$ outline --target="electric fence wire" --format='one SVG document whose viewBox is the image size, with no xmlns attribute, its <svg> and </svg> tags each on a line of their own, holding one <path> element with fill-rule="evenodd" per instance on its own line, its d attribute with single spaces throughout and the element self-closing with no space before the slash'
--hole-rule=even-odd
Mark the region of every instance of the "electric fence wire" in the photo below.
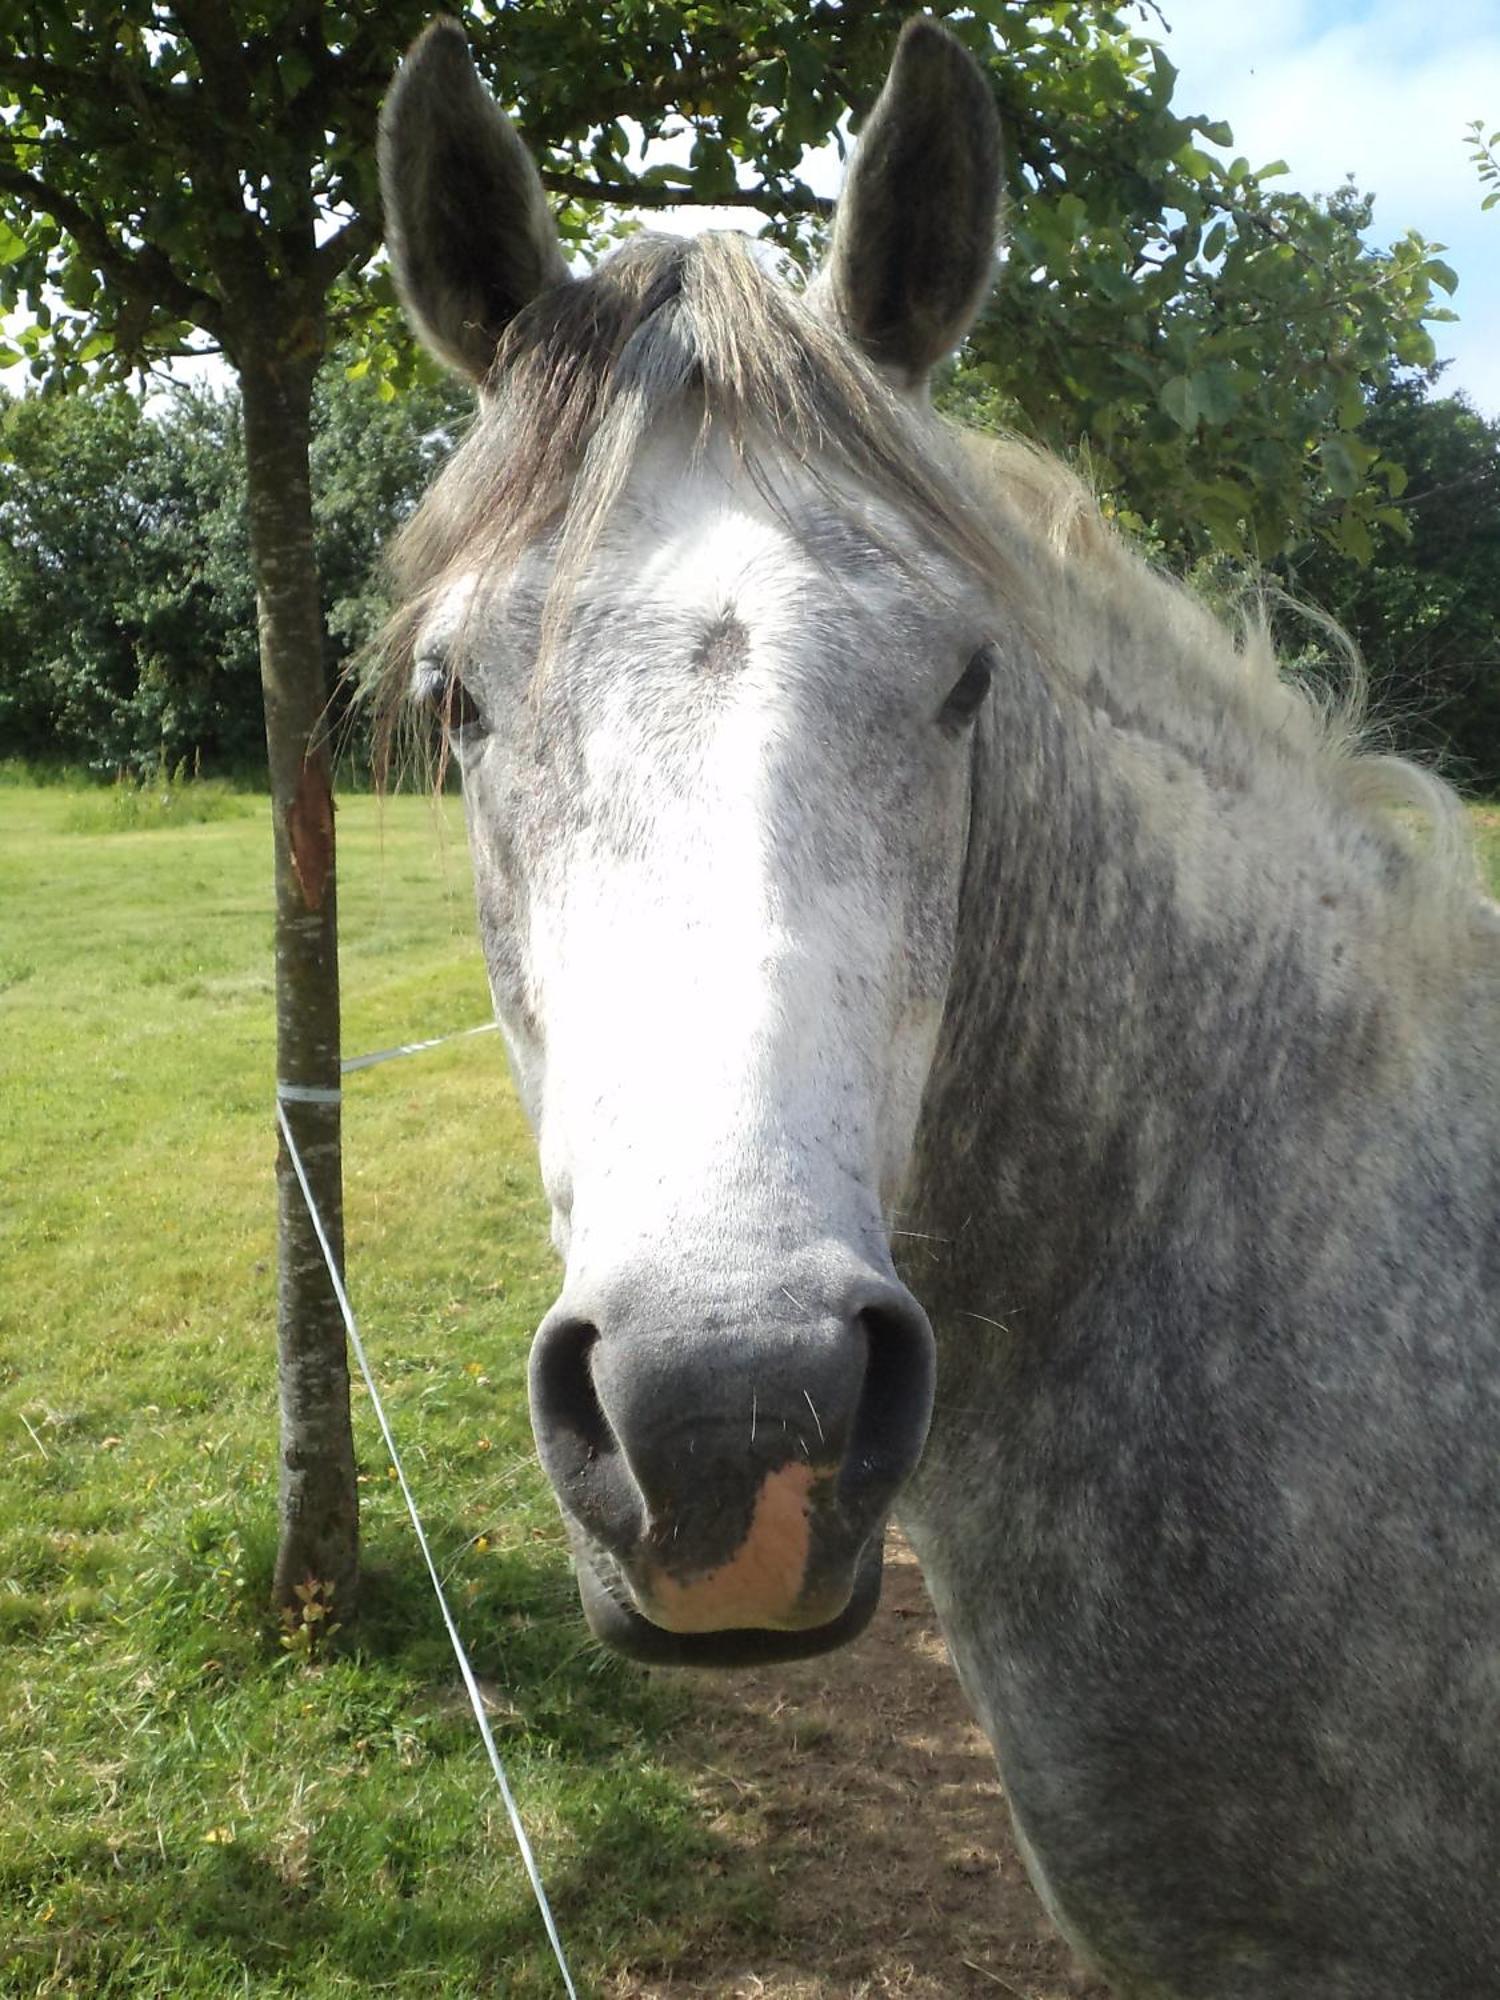
<svg viewBox="0 0 1500 2000">
<path fill-rule="evenodd" d="M 276 1117 L 335 1293 L 351 1349 L 363 1377 L 413 1528 L 540 1915 L 569 2000 L 577 2000 L 577 1994 L 542 1878 L 491 1730 L 478 1684 L 456 1625 L 376 1383 L 356 1320 L 284 1108 L 286 1102 L 309 1101 L 310 1091 L 278 1083 Z M 491 1024 L 354 1058 L 340 1065 L 347 1073 L 399 1056 L 418 1052 L 489 1030 Z M 319 1100 L 338 1093 L 318 1093 Z"/>
</svg>

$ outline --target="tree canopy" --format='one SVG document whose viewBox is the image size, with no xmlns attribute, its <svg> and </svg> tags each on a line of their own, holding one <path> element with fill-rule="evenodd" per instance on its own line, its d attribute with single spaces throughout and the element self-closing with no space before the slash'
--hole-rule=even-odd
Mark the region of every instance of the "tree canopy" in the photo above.
<svg viewBox="0 0 1500 2000">
<path fill-rule="evenodd" d="M 254 601 L 246 546 L 237 413 L 227 399 L 179 394 L 168 421 L 153 420 L 124 389 L 103 389 L 68 398 L 25 397 L 0 403 L 0 456 L 7 466 L 0 492 L 0 729 L 10 752 L 80 763 L 107 774 L 187 757 L 252 764 L 263 756 L 254 630 Z"/>
<path fill-rule="evenodd" d="M 1363 567 L 1342 562 L 1328 546 L 1308 550 L 1290 569 L 1295 590 L 1331 612 L 1355 639 L 1368 666 L 1376 714 L 1384 716 L 1400 747 L 1437 761 L 1455 781 L 1493 796 L 1500 792 L 1500 424 L 1486 422 L 1461 399 L 1432 396 L 1427 383 L 1417 378 L 1393 385 L 1376 396 L 1366 429 L 1373 447 L 1409 468 L 1410 484 L 1400 503 L 1405 529 Z"/>
<path fill-rule="evenodd" d="M 1369 249 L 1370 205 L 1348 188 L 1317 199 L 1277 187 L 1285 168 L 1227 156 L 1229 128 L 1176 104 L 1174 67 L 1123 7 L 1102 0 L 996 1 L 961 10 L 941 0 L 933 7 L 990 67 L 1008 141 L 1009 246 L 1002 284 L 953 386 L 957 405 L 980 420 L 1016 422 L 1054 446 L 1086 453 L 1094 476 L 1122 513 L 1150 523 L 1183 555 L 1214 546 L 1268 559 L 1316 533 L 1361 559 L 1393 528 L 1402 472 L 1363 432 L 1368 397 L 1402 369 L 1431 363 L 1429 333 L 1454 274 L 1419 236 Z M 233 357 L 278 297 L 277 338 L 312 344 L 359 331 L 378 379 L 406 382 L 414 365 L 381 268 L 366 269 L 380 236 L 372 166 L 375 115 L 397 54 L 431 9 L 423 0 L 364 10 L 306 0 L 54 7 L 0 0 L 0 305 L 25 308 L 10 339 L 40 377 L 60 386 L 212 340 Z M 590 6 L 546 0 L 468 22 L 478 59 L 539 156 L 565 238 L 581 248 L 621 227 L 623 213 L 681 203 L 736 205 L 804 261 L 813 252 L 827 205 L 809 187 L 805 158 L 874 100 L 906 4 L 818 5 L 791 13 L 778 3 Z M 683 163 L 641 165 L 641 146 L 675 138 Z"/>
</svg>

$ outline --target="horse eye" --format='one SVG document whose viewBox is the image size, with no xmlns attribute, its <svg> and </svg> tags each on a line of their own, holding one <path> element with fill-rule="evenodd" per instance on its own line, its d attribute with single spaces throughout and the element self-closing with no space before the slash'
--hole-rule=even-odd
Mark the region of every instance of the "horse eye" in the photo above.
<svg viewBox="0 0 1500 2000">
<path fill-rule="evenodd" d="M 453 736 L 483 728 L 482 715 L 459 674 L 448 661 L 440 657 L 426 656 L 416 662 L 413 679 L 413 694 Z"/>
<path fill-rule="evenodd" d="M 990 687 L 993 668 L 993 648 L 986 644 L 974 653 L 962 674 L 945 699 L 937 718 L 940 725 L 954 733 L 962 731 L 974 718 Z"/>
</svg>

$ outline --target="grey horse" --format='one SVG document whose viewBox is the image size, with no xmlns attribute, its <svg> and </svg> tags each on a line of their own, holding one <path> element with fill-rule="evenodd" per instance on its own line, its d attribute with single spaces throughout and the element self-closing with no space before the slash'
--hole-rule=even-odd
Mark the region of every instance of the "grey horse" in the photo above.
<svg viewBox="0 0 1500 2000">
<path fill-rule="evenodd" d="M 929 373 L 963 338 L 994 274 L 1001 142 L 988 81 L 944 29 L 913 21 L 857 149 L 823 270 L 803 295 L 777 285 L 738 237 L 633 238 L 589 276 L 569 274 L 527 151 L 477 79 L 457 27 L 436 23 L 403 64 L 382 121 L 382 174 L 393 266 L 417 330 L 479 389 L 477 424 L 401 540 L 388 679 L 436 710 L 462 774 L 492 992 L 539 1148 L 565 1280 L 532 1350 L 533 1425 L 572 1537 L 585 1612 L 598 1635 L 638 1658 L 722 1664 L 797 1656 L 854 1637 L 877 1599 L 884 1522 L 898 1505 L 970 1697 L 994 1744 L 1027 1865 L 1061 1929 L 1121 1995 L 1207 2000 L 1457 2000 L 1500 1993 L 1500 1065 L 1500 921 L 1465 860 L 1457 801 L 1282 681 L 1262 627 L 1232 632 L 1123 545 L 1064 466 L 1019 444 L 964 440 L 930 412 Z"/>
</svg>

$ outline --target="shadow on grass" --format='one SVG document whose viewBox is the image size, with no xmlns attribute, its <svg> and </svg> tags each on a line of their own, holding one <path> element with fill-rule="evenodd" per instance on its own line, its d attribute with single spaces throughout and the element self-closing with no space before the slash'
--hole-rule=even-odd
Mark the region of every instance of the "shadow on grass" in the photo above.
<svg viewBox="0 0 1500 2000">
<path fill-rule="evenodd" d="M 71 1856 L 75 1884 L 101 1893 L 78 1898 L 76 1921 L 33 1926 L 0 1946 L 0 1990 L 10 1993 L 228 1995 L 251 1991 L 299 1994 L 441 1991 L 446 1996 L 538 2000 L 561 1992 L 561 1981 L 512 1846 L 510 1879 L 499 1894 L 486 1893 L 460 1864 L 438 1882 L 421 1862 L 419 1836 L 390 1827 L 387 1847 L 364 1884 L 328 1880 L 313 1860 L 296 1872 L 245 1842 L 217 1847 L 206 1864 L 199 1854 L 169 1846 L 123 1863 L 119 1850 L 98 1841 Z M 547 1868 L 548 1892 L 580 1996 L 594 1992 L 621 1962 L 673 1960 L 729 1927 L 748 1937 L 766 1922 L 760 1885 L 723 1880 L 724 1862 L 711 1841 L 664 1840 L 658 1813 L 623 1798 L 595 1815 L 573 1858 Z M 507 1831 L 492 1821 L 483 1831 L 497 1847 L 510 1841 Z"/>
<path fill-rule="evenodd" d="M 169 1563 L 138 1579 L 130 1615 L 99 1631 L 92 1715 L 118 1715 L 122 1687 L 140 1688 L 131 1727 L 102 1742 L 79 1710 L 75 1751 L 78 1775 L 66 1810 L 41 1812 L 32 1831 L 17 1827 L 0 1857 L 0 1993 L 163 1994 L 205 2000 L 251 1992 L 319 2000 L 365 1992 L 533 1998 L 562 1990 L 417 1549 L 399 1522 L 374 1527 L 358 1624 L 324 1663 L 288 1658 L 267 1609 L 272 1537 L 231 1498 L 195 1511 Z M 750 1939 L 767 1920 L 765 1880 L 710 1824 L 671 1738 L 691 1707 L 686 1692 L 604 1652 L 585 1632 L 566 1558 L 551 1528 L 528 1530 L 519 1508 L 510 1530 L 538 1539 L 480 1553 L 452 1515 L 428 1523 L 503 1758 L 533 1840 L 582 1993 L 618 1990 L 621 1965 L 675 1964 L 715 1939 Z"/>
<path fill-rule="evenodd" d="M 584 1623 L 566 1553 L 550 1544 L 529 1552 L 511 1550 L 478 1558 L 474 1570 L 447 1583 L 451 1608 L 476 1678 L 501 1717 L 556 1755 L 606 1757 L 627 1738 L 643 1743 L 683 1710 L 686 1698 L 600 1646 Z M 372 1666 L 389 1665 L 452 1697 L 442 1703 L 464 1729 L 474 1728 L 454 1657 L 424 1566 L 414 1551 L 370 1560 L 363 1577 L 360 1618 L 347 1639 L 347 1657 Z M 431 1536 L 434 1547 L 462 1544 L 462 1528 L 447 1523 Z"/>
</svg>

